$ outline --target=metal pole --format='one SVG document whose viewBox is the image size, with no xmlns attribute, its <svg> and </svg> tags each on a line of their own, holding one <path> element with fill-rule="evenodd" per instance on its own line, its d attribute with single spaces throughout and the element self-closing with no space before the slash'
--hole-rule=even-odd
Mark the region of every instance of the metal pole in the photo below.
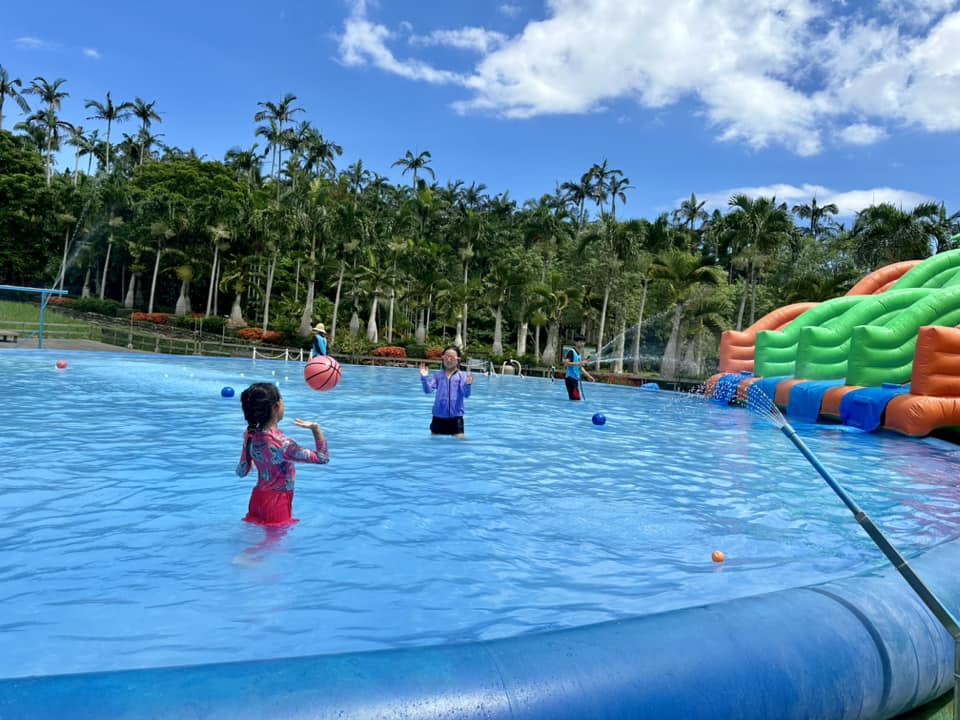
<svg viewBox="0 0 960 720">
<path fill-rule="evenodd" d="M 831 476 L 798 435 L 792 426 L 785 422 L 781 430 L 787 437 L 801 452 L 848 508 L 873 541 L 927 607 L 953 638 L 955 645 L 955 658 L 953 712 L 953 720 L 960 720 L 960 625 L 951 613 L 925 584 L 905 559 L 867 515 Z"/>
</svg>

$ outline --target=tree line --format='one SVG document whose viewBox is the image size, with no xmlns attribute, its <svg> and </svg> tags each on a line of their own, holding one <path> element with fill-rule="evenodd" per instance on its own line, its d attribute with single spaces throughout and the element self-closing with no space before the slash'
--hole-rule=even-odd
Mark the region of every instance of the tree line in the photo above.
<svg viewBox="0 0 960 720">
<path fill-rule="evenodd" d="M 214 161 L 163 143 L 157 100 L 84 99 L 84 117 L 98 126 L 90 130 L 64 118 L 67 82 L 36 77 L 28 85 L 0 67 L 0 283 L 64 287 L 77 295 L 115 301 L 127 309 L 227 317 L 231 327 L 256 326 L 306 338 L 316 320 L 326 322 L 333 348 L 356 353 L 381 344 L 423 345 L 455 342 L 472 354 L 549 365 L 557 363 L 562 341 L 579 332 L 599 348 L 613 341 L 611 372 L 655 370 L 667 377 L 700 376 L 713 370 L 721 330 L 746 327 L 765 313 L 790 302 L 824 300 L 844 293 L 858 278 L 882 265 L 947 250 L 960 228 L 960 213 L 949 214 L 942 203 L 923 203 L 909 210 L 881 203 L 859 211 L 849 228 L 837 221 L 838 207 L 815 199 L 791 206 L 773 197 L 733 196 L 726 209 L 709 212 L 693 193 L 675 209 L 651 219 L 618 219 L 632 188 L 628 176 L 604 159 L 537 198 L 519 201 L 474 181 L 437 179 L 430 151 L 407 151 L 394 164 L 409 183 L 394 184 L 359 160 L 343 169 L 336 167 L 343 150 L 307 119 L 294 94 L 251 107 L 251 139 Z M 74 163 L 58 169 L 57 157 L 72 146 Z M 22 118 L 4 130 L 12 104 Z M 133 134 L 121 131 L 131 120 L 137 127 Z"/>
</svg>

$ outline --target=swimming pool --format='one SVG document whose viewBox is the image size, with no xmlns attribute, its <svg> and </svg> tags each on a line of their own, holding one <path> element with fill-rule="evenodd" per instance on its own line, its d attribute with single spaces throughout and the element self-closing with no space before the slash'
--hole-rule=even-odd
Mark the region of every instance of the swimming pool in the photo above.
<svg viewBox="0 0 960 720">
<path fill-rule="evenodd" d="M 836 498 L 777 430 L 760 418 L 675 394 L 588 385 L 586 403 L 568 403 L 561 384 L 539 379 L 478 376 L 467 405 L 466 442 L 428 436 L 431 399 L 422 393 L 415 369 L 348 367 L 336 391 L 316 394 L 303 384 L 298 363 L 10 350 L 0 353 L 0 372 L 14 407 L 7 439 L 8 466 L 0 495 L 0 576 L 5 612 L 0 678 L 469 643 L 616 620 L 828 581 L 884 567 L 883 559 Z M 960 535 L 960 454 L 949 444 L 859 433 L 843 427 L 800 426 L 805 441 L 903 552 L 912 556 Z M 233 476 L 243 425 L 238 398 L 222 398 L 219 390 L 261 380 L 278 381 L 288 406 L 283 430 L 304 442 L 309 434 L 290 426 L 294 416 L 320 420 L 331 444 L 331 464 L 299 467 L 295 513 L 303 521 L 251 562 L 234 562 L 263 540 L 264 530 L 241 523 L 251 482 Z M 709 561 L 713 548 L 727 553 L 723 566 Z M 609 419 L 601 429 L 589 421 L 598 410 Z M 69 361 L 65 372 L 53 366 L 59 357 Z"/>
</svg>

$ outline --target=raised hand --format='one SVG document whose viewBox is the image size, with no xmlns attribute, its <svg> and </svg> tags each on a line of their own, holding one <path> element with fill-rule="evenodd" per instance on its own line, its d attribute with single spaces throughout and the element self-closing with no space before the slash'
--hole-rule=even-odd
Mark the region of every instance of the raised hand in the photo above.
<svg viewBox="0 0 960 720">
<path fill-rule="evenodd" d="M 429 371 L 426 364 L 426 363 L 421 362 L 419 366 L 419 370 L 420 374 L 422 377 L 426 377 L 429 375 Z"/>
<path fill-rule="evenodd" d="M 474 376 L 472 373 L 468 373 L 466 377 L 466 384 L 471 385 L 473 384 L 474 380 Z"/>
</svg>

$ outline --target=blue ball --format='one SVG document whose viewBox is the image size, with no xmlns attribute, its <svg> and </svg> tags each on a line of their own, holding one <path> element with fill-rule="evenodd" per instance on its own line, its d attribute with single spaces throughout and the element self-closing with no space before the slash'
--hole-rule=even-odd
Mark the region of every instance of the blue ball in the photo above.
<svg viewBox="0 0 960 720">
<path fill-rule="evenodd" d="M 222 388 L 221 392 L 221 396 L 225 398 L 229 398 L 234 396 L 236 391 L 231 387 L 227 386 Z"/>
<path fill-rule="evenodd" d="M 659 385 L 653 381 L 649 383 L 645 383 L 640 386 L 640 390 L 653 391 L 659 391 L 660 389 Z"/>
<path fill-rule="evenodd" d="M 606 418 L 602 413 L 597 413 L 593 415 L 592 420 L 593 424 L 597 426 L 603 426 L 606 422 Z"/>
</svg>

